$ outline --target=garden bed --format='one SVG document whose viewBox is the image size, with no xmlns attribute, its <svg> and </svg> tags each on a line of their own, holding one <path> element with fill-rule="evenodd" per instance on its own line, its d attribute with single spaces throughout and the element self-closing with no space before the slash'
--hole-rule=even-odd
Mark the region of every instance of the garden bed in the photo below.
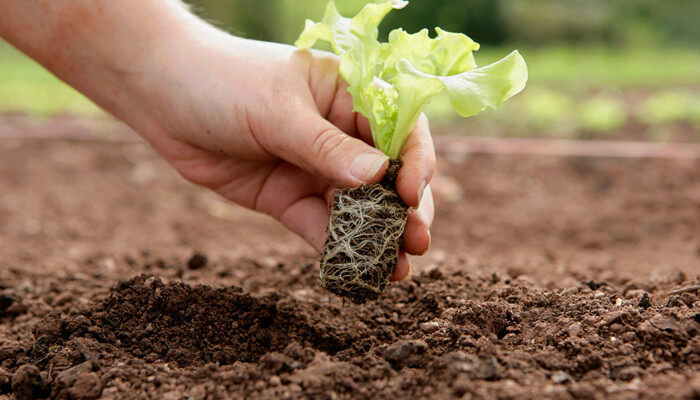
<svg viewBox="0 0 700 400">
<path fill-rule="evenodd" d="M 360 306 L 342 302 L 317 287 L 318 261 L 311 248 L 272 220 L 232 205 L 202 189 L 186 184 L 145 145 L 130 141 L 55 141 L 7 138 L 0 140 L 0 398 L 47 395 L 57 398 L 157 399 L 302 398 L 409 398 L 694 399 L 700 397 L 700 161 L 691 159 L 632 159 L 515 155 L 472 155 L 453 152 L 440 158 L 440 172 L 433 185 L 438 199 L 430 253 L 415 261 L 415 278 L 391 286 L 379 301 Z"/>
</svg>

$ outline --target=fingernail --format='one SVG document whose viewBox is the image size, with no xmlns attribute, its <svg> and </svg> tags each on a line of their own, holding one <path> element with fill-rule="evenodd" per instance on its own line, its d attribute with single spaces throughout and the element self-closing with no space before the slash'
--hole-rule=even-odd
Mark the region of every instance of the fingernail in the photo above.
<svg viewBox="0 0 700 400">
<path fill-rule="evenodd" d="M 370 153 L 363 153 L 356 157 L 350 168 L 350 173 L 357 179 L 363 181 L 373 181 L 383 166 L 389 159 L 386 155 Z"/>
<path fill-rule="evenodd" d="M 426 187 L 427 185 L 427 181 L 423 181 L 419 187 L 417 194 L 417 199 L 418 199 L 416 207 L 420 206 L 421 201 Z"/>
</svg>

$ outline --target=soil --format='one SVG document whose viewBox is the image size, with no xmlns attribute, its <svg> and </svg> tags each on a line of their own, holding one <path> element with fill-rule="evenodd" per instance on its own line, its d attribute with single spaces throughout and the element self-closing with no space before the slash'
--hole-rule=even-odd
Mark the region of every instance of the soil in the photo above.
<svg viewBox="0 0 700 400">
<path fill-rule="evenodd" d="M 0 149 L 0 399 L 56 398 L 61 399 L 342 399 L 401 398 L 528 399 L 700 399 L 700 163 L 695 160 L 635 160 L 525 156 L 453 156 L 440 158 L 440 171 L 432 186 L 438 202 L 431 249 L 424 257 L 412 259 L 417 271 L 413 278 L 390 286 L 377 301 L 360 306 L 339 300 L 318 286 L 318 256 L 303 242 L 269 218 L 231 205 L 205 190 L 185 183 L 144 144 L 2 139 Z"/>
</svg>

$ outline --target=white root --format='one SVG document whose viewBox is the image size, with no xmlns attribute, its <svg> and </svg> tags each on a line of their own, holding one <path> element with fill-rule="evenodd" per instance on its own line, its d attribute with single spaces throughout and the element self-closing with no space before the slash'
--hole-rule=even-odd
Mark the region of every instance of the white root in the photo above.
<svg viewBox="0 0 700 400">
<path fill-rule="evenodd" d="M 341 191 L 335 195 L 335 203 L 331 211 L 328 233 L 328 237 L 321 262 L 320 285 L 334 293 L 358 303 L 377 298 L 385 288 L 391 275 L 395 271 L 399 253 L 400 241 L 407 220 L 407 208 L 395 191 L 378 184 L 374 184 Z"/>
</svg>

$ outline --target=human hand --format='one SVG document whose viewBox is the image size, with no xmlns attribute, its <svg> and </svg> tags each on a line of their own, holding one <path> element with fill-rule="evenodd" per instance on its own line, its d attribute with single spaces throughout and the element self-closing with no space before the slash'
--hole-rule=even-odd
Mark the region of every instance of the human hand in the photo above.
<svg viewBox="0 0 700 400">
<path fill-rule="evenodd" d="M 175 81 L 158 89 L 164 96 L 157 101 L 149 101 L 151 113 L 169 139 L 153 141 L 154 146 L 185 178 L 197 184 L 208 187 L 230 200 L 249 208 L 269 214 L 305 239 L 319 251 L 323 248 L 328 220 L 328 206 L 333 188 L 354 186 L 380 181 L 388 164 L 388 158 L 370 145 L 372 140 L 367 119 L 352 111 L 352 100 L 338 72 L 338 61 L 335 56 L 322 52 L 299 51 L 288 46 L 230 38 L 220 38 L 221 42 L 194 56 L 181 54 L 182 60 L 194 60 L 187 68 L 177 69 Z M 423 254 L 430 245 L 429 229 L 433 216 L 433 199 L 428 184 L 436 161 L 426 118 L 422 117 L 408 140 L 403 153 L 404 165 L 397 179 L 397 191 L 408 205 L 417 208 L 410 213 L 404 235 L 403 248 L 408 254 Z M 401 279 L 408 275 L 410 267 L 404 252 L 393 279 Z"/>
<path fill-rule="evenodd" d="M 301 51 L 291 46 L 241 39 L 222 32 L 196 18 L 176 0 L 153 0 L 145 3 L 137 0 L 86 2 L 57 0 L 30 7 L 17 3 L 2 4 L 0 8 L 13 18 L 0 20 L 0 34 L 138 132 L 186 179 L 208 188 L 241 205 L 273 216 L 320 251 L 324 244 L 328 222 L 328 206 L 333 188 L 352 187 L 381 180 L 389 159 L 371 145 L 371 134 L 367 120 L 352 111 L 352 100 L 338 72 L 338 59 L 329 53 Z M 409 215 L 403 239 L 403 247 L 394 281 L 409 275 L 410 267 L 406 254 L 423 254 L 430 245 L 429 228 L 433 218 L 434 206 L 429 184 L 436 160 L 426 119 L 423 115 L 405 144 L 402 156 L 404 163 L 396 182 L 397 191 L 407 205 L 415 208 Z M 43 23 L 31 29 L 26 28 L 37 18 Z"/>
</svg>

